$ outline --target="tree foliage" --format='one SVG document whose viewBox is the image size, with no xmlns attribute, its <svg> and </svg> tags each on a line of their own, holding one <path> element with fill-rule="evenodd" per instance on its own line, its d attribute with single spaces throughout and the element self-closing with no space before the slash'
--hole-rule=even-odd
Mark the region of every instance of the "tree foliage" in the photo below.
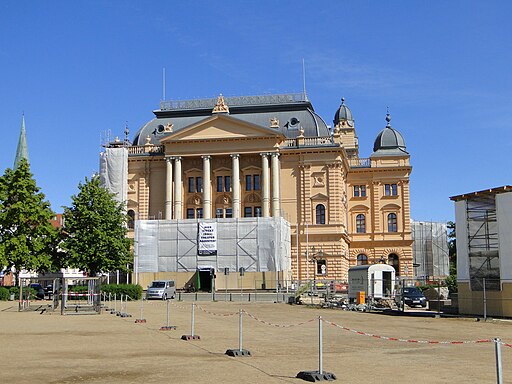
<svg viewBox="0 0 512 384">
<path fill-rule="evenodd" d="M 130 241 L 126 236 L 127 231 L 126 224 L 127 217 L 122 203 L 115 201 L 111 193 L 100 185 L 99 177 L 94 177 L 88 181 L 87 177 L 84 184 L 79 183 L 79 193 L 72 197 L 72 207 L 64 207 L 64 218 L 65 226 L 61 246 L 67 254 L 66 259 L 66 264 L 71 267 L 78 268 L 88 272 L 90 276 L 94 276 L 99 272 L 107 272 L 117 270 L 125 270 L 127 264 L 131 263 Z"/>
<path fill-rule="evenodd" d="M 49 202 L 45 200 L 45 196 L 37 186 L 27 161 L 23 159 L 16 170 L 7 169 L 0 179 L 0 264 L 9 268 L 14 267 L 17 275 L 23 269 L 34 271 L 47 271 L 53 269 L 53 256 L 55 249 L 57 234 L 50 221 L 54 214 L 51 210 Z"/>
<path fill-rule="evenodd" d="M 450 271 L 450 275 L 446 279 L 446 283 L 450 290 L 450 292 L 457 292 L 457 266 L 456 243 L 456 234 L 455 223 L 451 221 L 447 222 L 448 236 L 449 261 Z"/>
</svg>

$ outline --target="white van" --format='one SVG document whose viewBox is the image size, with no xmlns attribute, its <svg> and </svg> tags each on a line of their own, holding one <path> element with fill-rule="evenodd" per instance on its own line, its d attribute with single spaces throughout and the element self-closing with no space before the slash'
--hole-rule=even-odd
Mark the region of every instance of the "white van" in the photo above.
<svg viewBox="0 0 512 384">
<path fill-rule="evenodd" d="M 146 295 L 146 299 L 160 299 L 164 300 L 171 299 L 175 298 L 176 294 L 176 288 L 175 281 L 171 280 L 157 280 L 152 282 L 152 284 L 148 287 Z"/>
</svg>

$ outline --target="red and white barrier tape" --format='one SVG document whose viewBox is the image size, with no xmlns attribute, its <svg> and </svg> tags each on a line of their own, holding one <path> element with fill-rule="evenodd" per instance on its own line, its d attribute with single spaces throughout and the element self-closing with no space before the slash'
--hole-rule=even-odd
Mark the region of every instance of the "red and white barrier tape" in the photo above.
<svg viewBox="0 0 512 384">
<path fill-rule="evenodd" d="M 93 296 L 98 296 L 101 294 L 78 293 L 71 292 L 66 294 L 63 293 L 60 295 L 65 296 L 76 296 L 80 297 Z"/>
<path fill-rule="evenodd" d="M 432 344 L 445 344 L 454 345 L 469 344 L 484 343 L 488 343 L 494 341 L 491 339 L 472 340 L 460 341 L 436 341 L 426 340 L 406 339 L 390 337 L 372 334 L 370 333 L 359 331 L 342 326 L 335 323 L 324 320 L 321 320 L 326 323 L 333 326 L 356 334 L 374 338 L 391 341 L 405 342 L 409 343 Z"/>
<path fill-rule="evenodd" d="M 195 306 L 202 311 L 211 315 L 218 316 L 224 316 L 222 317 L 232 316 L 238 314 L 239 312 L 228 313 L 222 314 L 209 311 L 205 309 L 198 305 Z"/>
<path fill-rule="evenodd" d="M 263 324 L 275 327 L 284 328 L 289 328 L 303 325 L 314 321 L 318 319 L 312 319 L 298 323 L 294 324 L 279 324 L 268 322 L 264 320 L 260 319 L 244 310 L 243 312 L 244 312 L 251 318 Z"/>
</svg>

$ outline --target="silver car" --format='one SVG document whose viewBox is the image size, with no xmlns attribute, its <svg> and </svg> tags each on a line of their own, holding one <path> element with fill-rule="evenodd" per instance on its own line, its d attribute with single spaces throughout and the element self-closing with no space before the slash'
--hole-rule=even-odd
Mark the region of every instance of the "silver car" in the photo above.
<svg viewBox="0 0 512 384">
<path fill-rule="evenodd" d="M 175 281 L 171 280 L 158 280 L 152 282 L 152 284 L 148 287 L 146 295 L 146 299 L 160 299 L 164 300 L 171 299 L 175 298 L 176 292 L 176 288 Z"/>
</svg>

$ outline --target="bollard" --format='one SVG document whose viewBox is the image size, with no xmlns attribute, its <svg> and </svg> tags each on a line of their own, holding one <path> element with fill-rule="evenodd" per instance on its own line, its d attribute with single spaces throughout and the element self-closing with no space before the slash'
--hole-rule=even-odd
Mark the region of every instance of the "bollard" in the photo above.
<svg viewBox="0 0 512 384">
<path fill-rule="evenodd" d="M 110 314 L 116 314 L 117 312 L 117 294 L 114 294 L 114 307 L 112 311 L 112 308 Z"/>
<path fill-rule="evenodd" d="M 146 319 L 144 319 L 143 314 L 144 298 L 142 298 L 141 301 L 140 314 L 140 318 L 135 320 L 135 323 L 146 323 Z"/>
<path fill-rule="evenodd" d="M 482 279 L 483 283 L 483 311 L 484 321 L 487 321 L 487 305 L 486 286 L 486 279 L 484 278 Z"/>
<path fill-rule="evenodd" d="M 161 331 L 174 330 L 178 329 L 176 328 L 178 327 L 170 325 L 170 318 L 169 299 L 167 299 L 166 302 L 166 313 L 167 311 L 166 318 L 166 325 L 161 327 L 160 328 Z"/>
<path fill-rule="evenodd" d="M 496 365 L 497 380 L 497 384 L 503 384 L 502 366 L 501 347 L 501 339 L 499 338 L 494 338 L 493 340 L 495 344 Z"/>
<path fill-rule="evenodd" d="M 199 340 L 201 336 L 195 335 L 195 303 L 192 303 L 191 325 L 191 334 L 189 335 L 182 335 L 181 338 L 183 340 L 189 341 L 190 340 Z"/>
<path fill-rule="evenodd" d="M 242 321 L 243 315 L 243 309 L 239 309 L 239 345 L 238 349 L 229 349 L 224 353 L 227 355 L 233 357 L 251 356 L 251 352 L 248 350 L 243 349 L 243 319 Z"/>
<path fill-rule="evenodd" d="M 336 380 L 336 376 L 332 373 L 328 372 L 324 372 L 323 367 L 323 340 L 322 319 L 320 315 L 318 318 L 319 323 L 318 326 L 319 335 L 318 340 L 319 351 L 318 360 L 319 366 L 318 371 L 302 371 L 298 373 L 296 377 L 310 382 L 323 381 L 332 381 Z"/>
</svg>

